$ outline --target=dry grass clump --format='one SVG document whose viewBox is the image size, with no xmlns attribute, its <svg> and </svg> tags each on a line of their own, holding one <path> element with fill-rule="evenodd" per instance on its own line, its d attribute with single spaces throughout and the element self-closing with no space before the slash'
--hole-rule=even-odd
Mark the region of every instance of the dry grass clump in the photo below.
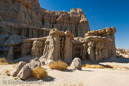
<svg viewBox="0 0 129 86">
<path fill-rule="evenodd" d="M 18 64 L 19 63 L 16 63 L 11 67 L 15 68 Z"/>
<path fill-rule="evenodd" d="M 5 70 L 4 74 L 6 74 L 7 76 L 11 76 L 10 75 L 9 71 L 10 72 L 7 68 L 7 70 Z"/>
<path fill-rule="evenodd" d="M 129 68 L 125 67 L 116 66 L 106 65 L 100 65 L 98 64 L 94 65 L 90 64 L 87 64 L 82 66 L 84 68 L 92 68 L 105 69 L 111 69 L 118 70 L 122 70 L 126 71 L 129 70 Z"/>
<path fill-rule="evenodd" d="M 66 86 L 85 86 L 81 83 L 77 84 L 79 85 L 63 85 Z"/>
<path fill-rule="evenodd" d="M 97 64 L 95 65 L 87 64 L 82 66 L 84 67 L 82 68 L 96 68 L 100 69 L 109 68 L 114 68 L 112 66 L 108 65 L 101 65 Z"/>
<path fill-rule="evenodd" d="M 40 67 L 36 67 L 38 68 L 34 68 L 32 71 L 32 76 L 37 79 L 43 79 L 47 77 L 47 72 L 44 68 Z"/>
<path fill-rule="evenodd" d="M 4 58 L 0 58 L 0 65 L 5 65 L 12 64 L 16 64 L 12 61 L 7 60 Z"/>
<path fill-rule="evenodd" d="M 0 58 L 0 65 L 8 65 L 8 63 L 6 59 L 4 58 Z"/>
<path fill-rule="evenodd" d="M 82 67 L 87 68 L 98 68 L 103 69 L 104 67 L 100 65 L 94 65 L 86 64 L 86 65 Z"/>
<path fill-rule="evenodd" d="M 52 62 L 49 67 L 51 69 L 61 70 L 62 71 L 67 70 L 68 65 L 67 64 L 67 63 L 60 61 L 55 61 L 57 62 Z"/>
</svg>

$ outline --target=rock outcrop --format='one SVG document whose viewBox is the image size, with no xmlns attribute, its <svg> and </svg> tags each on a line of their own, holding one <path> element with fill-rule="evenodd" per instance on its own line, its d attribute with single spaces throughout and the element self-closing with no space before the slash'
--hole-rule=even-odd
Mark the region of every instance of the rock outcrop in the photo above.
<svg viewBox="0 0 129 86">
<path fill-rule="evenodd" d="M 32 69 L 27 65 L 25 65 L 25 67 L 24 65 L 18 74 L 17 77 L 18 77 L 23 80 L 24 80 L 30 77 L 32 72 Z"/>
<path fill-rule="evenodd" d="M 0 57 L 7 57 L 7 53 L 9 52 L 10 47 L 12 47 L 13 45 L 9 46 L 8 41 L 9 41 L 15 45 L 13 42 L 17 41 L 22 37 L 31 38 L 35 38 L 42 37 L 50 35 L 49 34 L 50 29 L 54 28 L 58 28 L 61 31 L 67 31 L 71 32 L 74 36 L 79 36 L 83 37 L 86 32 L 90 31 L 89 25 L 85 15 L 81 8 L 75 9 L 71 9 L 70 12 L 62 11 L 49 11 L 43 8 L 41 8 L 38 0 L 0 0 Z M 14 36 L 20 36 L 19 37 L 19 39 L 12 39 L 15 38 L 13 37 L 18 38 Z M 35 45 L 33 48 L 33 50 L 38 49 Z M 24 51 L 23 54 L 24 55 L 25 55 Z M 38 56 L 37 54 L 36 56 Z"/>
<path fill-rule="evenodd" d="M 30 55 L 33 57 L 42 57 L 40 58 L 39 58 L 40 64 L 38 64 L 39 62 L 37 61 L 33 62 L 36 64 L 32 67 L 39 65 L 44 64 L 50 61 L 62 60 L 68 63 L 69 63 L 76 57 L 78 57 L 83 60 L 84 59 L 94 61 L 99 61 L 103 59 L 106 59 L 110 57 L 115 57 L 116 55 L 115 41 L 115 37 L 114 35 L 116 31 L 117 30 L 113 27 L 95 31 L 90 31 L 89 25 L 85 15 L 81 8 L 75 9 L 71 9 L 70 12 L 62 11 L 49 11 L 45 9 L 41 8 L 38 0 L 0 0 L 0 57 L 7 57 L 7 59 L 11 60 L 19 58 L 25 56 Z"/>
<path fill-rule="evenodd" d="M 44 17 L 43 24 L 45 28 L 57 28 L 61 31 L 67 31 L 65 30 L 72 32 L 70 33 L 74 34 L 75 37 L 79 36 L 84 37 L 84 34 L 89 31 L 90 31 L 89 24 L 88 25 L 88 20 L 86 18 L 84 13 L 81 8 L 77 8 L 79 9 L 71 9 L 70 12 L 60 11 L 47 11 L 44 13 Z"/>
<path fill-rule="evenodd" d="M 46 42 L 45 40 L 45 45 L 43 55 L 43 57 L 47 59 L 48 60 L 55 60 L 53 61 L 59 60 L 63 60 L 69 62 L 73 61 L 72 60 L 71 56 L 72 58 L 72 45 L 73 35 L 69 32 L 68 31 L 64 32 L 59 31 L 57 28 L 55 28 L 51 30 L 48 37 L 47 38 Z"/>
<path fill-rule="evenodd" d="M 19 62 L 17 66 L 15 68 L 11 73 L 11 76 L 15 76 L 13 77 L 17 76 L 17 75 L 24 65 L 26 65 L 26 63 L 21 61 L 22 62 Z"/>
<path fill-rule="evenodd" d="M 85 38 L 81 38 L 81 37 L 74 38 L 73 47 L 73 58 L 76 57 L 81 57 L 81 59 L 88 59 L 92 61 L 99 61 L 105 59 L 107 59 L 109 57 L 116 57 L 115 43 L 115 39 L 114 35 L 116 31 L 117 30 L 113 27 L 109 28 L 106 28 L 101 30 L 93 31 L 89 31 L 89 32 L 85 34 Z"/>
</svg>

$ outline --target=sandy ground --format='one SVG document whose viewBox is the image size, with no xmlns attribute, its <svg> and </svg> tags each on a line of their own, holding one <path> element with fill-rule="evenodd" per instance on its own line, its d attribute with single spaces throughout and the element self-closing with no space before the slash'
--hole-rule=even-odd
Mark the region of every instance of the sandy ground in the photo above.
<svg viewBox="0 0 129 86">
<path fill-rule="evenodd" d="M 81 83 L 85 86 L 129 86 L 129 70 L 126 71 L 122 70 L 105 69 L 99 69 L 83 68 L 82 70 L 68 71 L 63 71 L 52 70 L 47 67 L 49 66 L 44 66 L 44 68 L 46 68 L 48 72 L 48 76 L 47 79 L 43 80 L 39 80 L 35 81 L 35 80 L 28 81 L 14 80 L 14 78 L 12 76 L 0 75 L 0 86 L 41 86 L 39 85 L 46 86 L 57 86 L 72 85 Z M 102 64 L 117 65 L 123 67 L 129 67 L 129 59 L 125 59 L 122 58 L 118 59 L 109 59 L 107 63 L 107 61 L 101 62 L 99 63 Z M 0 65 L 0 71 L 1 75 L 6 69 L 11 70 L 13 69 L 12 65 Z"/>
</svg>

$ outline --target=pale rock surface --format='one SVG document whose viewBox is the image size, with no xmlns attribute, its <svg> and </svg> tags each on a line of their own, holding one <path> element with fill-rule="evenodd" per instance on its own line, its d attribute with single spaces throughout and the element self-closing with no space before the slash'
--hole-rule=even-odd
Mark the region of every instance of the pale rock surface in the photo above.
<svg viewBox="0 0 129 86">
<path fill-rule="evenodd" d="M 32 46 L 31 53 L 32 57 L 38 57 L 42 56 L 43 52 L 43 42 L 41 41 L 34 41 L 33 44 L 33 48 Z"/>
<path fill-rule="evenodd" d="M 55 61 L 52 60 L 48 60 L 44 62 L 46 63 L 44 64 L 49 65 L 53 62 Z"/>
<path fill-rule="evenodd" d="M 20 62 L 19 62 L 17 66 L 15 68 L 11 73 L 11 76 L 17 76 L 17 75 L 24 65 L 26 65 L 26 63 L 22 61 Z"/>
<path fill-rule="evenodd" d="M 26 64 L 32 69 L 33 69 L 37 67 L 41 66 L 41 61 L 40 63 L 39 58 L 34 58 L 36 59 L 33 59 L 29 62 L 31 63 Z"/>
<path fill-rule="evenodd" d="M 24 65 L 18 74 L 17 77 L 19 77 L 19 78 L 24 80 L 30 77 L 31 75 L 32 70 L 31 69 L 28 65 L 25 65 L 25 67 Z"/>
<path fill-rule="evenodd" d="M 55 28 L 51 30 L 48 37 L 47 38 L 45 42 L 45 45 L 43 54 L 42 58 L 46 58 L 46 60 L 55 60 L 53 61 L 63 60 L 68 63 L 70 63 L 72 60 L 72 41 L 74 36 L 69 31 L 63 32 L 60 31 L 56 28 Z"/>
<path fill-rule="evenodd" d="M 82 67 L 81 63 L 81 59 L 76 57 L 76 59 L 75 57 L 70 66 L 70 69 L 73 69 L 76 70 L 74 69 L 81 70 L 81 65 Z"/>
</svg>

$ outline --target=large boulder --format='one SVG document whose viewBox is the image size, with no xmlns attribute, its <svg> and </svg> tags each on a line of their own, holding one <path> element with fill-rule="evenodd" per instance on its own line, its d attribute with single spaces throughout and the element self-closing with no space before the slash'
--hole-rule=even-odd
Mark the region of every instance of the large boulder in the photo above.
<svg viewBox="0 0 129 86">
<path fill-rule="evenodd" d="M 74 69 L 81 70 L 81 59 L 76 57 L 72 62 L 71 66 L 70 64 L 70 69 Z"/>
<path fill-rule="evenodd" d="M 26 63 L 22 61 L 20 62 L 19 63 L 11 73 L 12 76 L 17 76 L 17 75 L 24 65 L 26 65 Z"/>
<path fill-rule="evenodd" d="M 40 62 L 38 57 L 34 59 L 30 61 L 30 63 L 26 64 L 32 69 L 33 69 L 37 67 L 41 66 L 41 62 Z"/>
<path fill-rule="evenodd" d="M 30 77 L 31 75 L 32 69 L 27 65 L 25 65 L 20 71 L 17 76 L 18 77 L 21 79 L 25 80 L 26 79 Z"/>
</svg>

